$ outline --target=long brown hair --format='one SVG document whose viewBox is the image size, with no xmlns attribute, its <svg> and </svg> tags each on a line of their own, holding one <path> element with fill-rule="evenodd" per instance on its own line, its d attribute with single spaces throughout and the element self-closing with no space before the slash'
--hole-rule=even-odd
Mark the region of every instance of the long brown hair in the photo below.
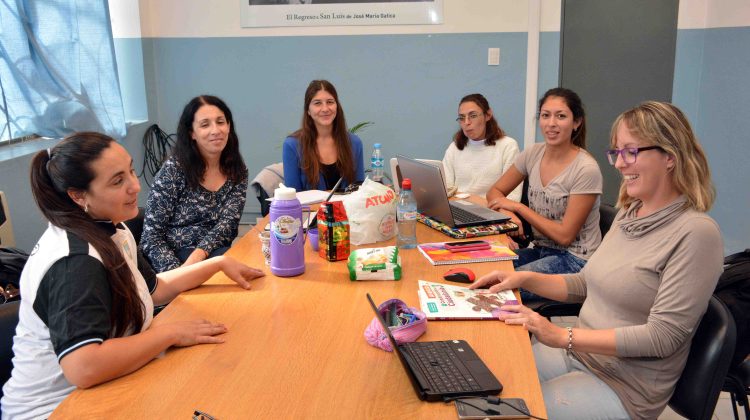
<svg viewBox="0 0 750 420">
<path fill-rule="evenodd" d="M 493 113 L 490 119 L 486 122 L 485 133 L 485 139 L 484 144 L 488 146 L 493 146 L 497 140 L 504 137 L 505 133 L 499 125 Z M 474 102 L 483 112 L 486 116 L 491 109 L 487 100 L 484 96 L 478 93 L 474 93 L 466 96 L 461 99 L 459 106 L 466 102 Z M 463 150 L 469 140 L 461 128 L 455 133 L 453 140 L 459 150 Z"/>
<path fill-rule="evenodd" d="M 188 186 L 194 189 L 198 188 L 205 175 L 206 163 L 201 154 L 195 141 L 192 140 L 193 124 L 197 112 L 203 105 L 213 105 L 221 110 L 229 126 L 228 141 L 220 156 L 220 168 L 223 175 L 236 184 L 247 178 L 248 172 L 239 149 L 239 141 L 236 132 L 232 114 L 229 108 L 220 98 L 209 95 L 201 95 L 192 99 L 184 108 L 177 127 L 177 138 L 173 154 L 179 163 L 186 176 Z"/>
<path fill-rule="evenodd" d="M 578 94 L 571 90 L 566 88 L 559 87 L 548 90 L 540 100 L 539 103 L 537 114 L 541 113 L 541 108 L 549 97 L 558 97 L 564 100 L 566 104 L 573 114 L 574 120 L 579 120 L 582 122 L 577 129 L 573 130 L 572 137 L 572 144 L 586 150 L 586 120 L 584 106 Z"/>
<path fill-rule="evenodd" d="M 111 144 L 115 140 L 102 134 L 91 132 L 83 132 L 68 136 L 49 151 L 45 150 L 37 153 L 31 161 L 31 187 L 34 198 L 43 215 L 52 224 L 91 244 L 99 253 L 106 271 L 112 295 L 112 307 L 110 315 L 110 334 L 114 337 L 122 337 L 131 326 L 134 332 L 139 332 L 144 322 L 144 306 L 139 296 L 130 270 L 118 247 L 107 233 L 83 210 L 68 195 L 69 190 L 87 191 L 92 181 L 96 176 L 91 166 Z"/>
<path fill-rule="evenodd" d="M 353 183 L 355 179 L 355 171 L 350 140 L 345 120 L 344 111 L 335 88 L 328 80 L 313 80 L 309 85 L 305 93 L 301 128 L 290 135 L 299 140 L 301 148 L 301 167 L 310 183 L 313 187 L 318 184 L 320 175 L 320 158 L 317 152 L 316 142 L 318 135 L 314 121 L 308 113 L 309 106 L 314 96 L 320 91 L 326 91 L 332 95 L 337 105 L 337 112 L 333 124 L 332 134 L 337 151 L 336 167 L 343 178 L 349 183 Z"/>
<path fill-rule="evenodd" d="M 687 204 L 693 209 L 703 212 L 710 210 L 716 195 L 706 156 L 692 129 L 690 124 L 683 112 L 673 105 L 665 102 L 647 101 L 621 114 L 613 123 L 610 139 L 611 146 L 615 149 L 617 140 L 616 135 L 620 124 L 624 123 L 632 135 L 642 140 L 648 145 L 658 146 L 666 153 L 674 157 L 675 167 L 671 172 L 672 181 L 676 189 L 687 197 Z M 620 188 L 618 206 L 625 207 L 636 199 L 627 194 L 627 190 L 623 181 Z"/>
</svg>

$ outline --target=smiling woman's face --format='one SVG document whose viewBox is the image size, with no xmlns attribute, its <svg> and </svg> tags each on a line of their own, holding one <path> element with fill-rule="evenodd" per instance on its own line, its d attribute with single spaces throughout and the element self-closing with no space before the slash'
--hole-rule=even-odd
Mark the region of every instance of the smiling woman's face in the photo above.
<svg viewBox="0 0 750 420">
<path fill-rule="evenodd" d="M 220 156 L 227 144 L 230 126 L 223 112 L 216 106 L 207 104 L 200 107 L 196 112 L 194 116 L 191 135 L 204 159 L 212 157 Z"/>
<path fill-rule="evenodd" d="M 140 184 L 133 168 L 133 160 L 126 150 L 116 142 L 112 142 L 109 147 L 103 150 L 99 158 L 91 163 L 91 169 L 95 175 L 86 192 L 70 192 L 75 202 L 83 207 L 87 207 L 89 215 L 94 219 L 103 220 L 110 220 L 116 224 L 136 217 L 138 213 L 137 195 L 140 190 Z"/>
<path fill-rule="evenodd" d="M 319 90 L 311 101 L 308 109 L 308 113 L 317 127 L 331 127 L 337 115 L 337 104 L 333 95 L 325 90 Z"/>
</svg>

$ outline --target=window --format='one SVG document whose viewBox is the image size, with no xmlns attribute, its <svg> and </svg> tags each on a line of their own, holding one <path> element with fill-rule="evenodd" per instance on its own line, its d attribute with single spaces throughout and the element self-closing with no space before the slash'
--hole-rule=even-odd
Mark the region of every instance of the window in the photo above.
<svg viewBox="0 0 750 420">
<path fill-rule="evenodd" d="M 119 139 L 125 136 L 126 129 L 121 96 L 118 81 L 107 0 L 61 0 L 51 1 L 17 0 L 0 2 L 0 143 L 32 135 L 59 138 L 77 131 L 98 131 Z"/>
</svg>

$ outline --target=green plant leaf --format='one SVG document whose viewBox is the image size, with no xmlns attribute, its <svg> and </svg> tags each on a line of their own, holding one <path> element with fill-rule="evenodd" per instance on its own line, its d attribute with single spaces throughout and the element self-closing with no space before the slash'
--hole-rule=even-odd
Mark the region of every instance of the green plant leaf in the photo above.
<svg viewBox="0 0 750 420">
<path fill-rule="evenodd" d="M 363 121 L 350 128 L 349 131 L 350 133 L 355 134 L 363 130 L 367 127 L 375 124 L 373 123 L 375 122 L 367 121 Z"/>
</svg>

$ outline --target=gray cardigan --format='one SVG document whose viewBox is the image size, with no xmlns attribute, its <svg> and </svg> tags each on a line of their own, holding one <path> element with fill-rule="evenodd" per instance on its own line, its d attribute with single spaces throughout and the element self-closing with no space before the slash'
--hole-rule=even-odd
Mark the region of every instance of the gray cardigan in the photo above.
<svg viewBox="0 0 750 420">
<path fill-rule="evenodd" d="M 692 337 L 703 314 L 722 270 L 723 246 L 718 226 L 709 216 L 686 207 L 685 197 L 681 198 L 663 209 L 646 217 L 636 218 L 635 211 L 640 205 L 639 200 L 619 212 L 611 229 L 598 249 L 580 273 L 565 275 L 570 301 L 584 301 L 578 321 L 579 329 L 615 329 L 617 356 L 575 352 L 576 356 L 617 393 L 632 418 L 656 418 L 663 410 L 685 365 Z"/>
</svg>

